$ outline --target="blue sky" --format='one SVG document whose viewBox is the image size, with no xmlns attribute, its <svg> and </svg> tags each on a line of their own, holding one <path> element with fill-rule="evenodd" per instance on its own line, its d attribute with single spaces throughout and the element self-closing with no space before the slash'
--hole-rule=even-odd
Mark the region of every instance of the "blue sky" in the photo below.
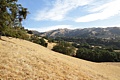
<svg viewBox="0 0 120 80">
<path fill-rule="evenodd" d="M 18 0 L 18 3 L 21 3 L 24 7 L 28 8 L 28 9 L 30 13 L 25 21 L 23 21 L 23 26 L 28 29 L 32 30 L 36 30 L 40 32 L 48 31 L 51 30 L 61 28 L 67 28 L 71 29 L 82 28 L 101 27 L 116 27 L 114 26 L 120 27 L 120 0 L 33 0 Z"/>
</svg>

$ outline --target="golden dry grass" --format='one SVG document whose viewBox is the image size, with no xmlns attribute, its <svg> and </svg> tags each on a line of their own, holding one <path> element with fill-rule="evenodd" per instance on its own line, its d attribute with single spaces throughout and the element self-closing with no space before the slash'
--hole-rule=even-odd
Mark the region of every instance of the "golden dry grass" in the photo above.
<svg viewBox="0 0 120 80">
<path fill-rule="evenodd" d="M 48 48 L 49 49 L 53 49 L 53 47 L 57 44 L 55 43 L 48 43 L 47 49 Z"/>
<path fill-rule="evenodd" d="M 0 40 L 0 80 L 120 80 L 120 63 L 96 63 L 83 60 L 60 54 L 52 51 L 37 44 L 35 44 L 31 42 L 23 40 L 12 38 L 2 37 L 3 40 Z"/>
<path fill-rule="evenodd" d="M 47 42 L 45 43 L 48 43 L 47 48 L 52 50 L 53 48 L 57 43 L 51 43 L 47 41 L 49 40 L 45 39 L 43 39 Z"/>
</svg>

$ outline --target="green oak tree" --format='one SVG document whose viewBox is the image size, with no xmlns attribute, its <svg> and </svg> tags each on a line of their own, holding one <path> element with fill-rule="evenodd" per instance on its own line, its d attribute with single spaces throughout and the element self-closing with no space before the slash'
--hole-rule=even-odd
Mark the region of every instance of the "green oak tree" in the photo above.
<svg viewBox="0 0 120 80">
<path fill-rule="evenodd" d="M 7 27 L 13 27 L 20 26 L 17 24 L 21 24 L 21 23 L 24 18 L 25 20 L 28 13 L 27 8 L 22 7 L 22 5 L 21 4 L 17 4 L 18 0 L 0 0 L 0 34 L 4 34 L 3 33 Z"/>
</svg>

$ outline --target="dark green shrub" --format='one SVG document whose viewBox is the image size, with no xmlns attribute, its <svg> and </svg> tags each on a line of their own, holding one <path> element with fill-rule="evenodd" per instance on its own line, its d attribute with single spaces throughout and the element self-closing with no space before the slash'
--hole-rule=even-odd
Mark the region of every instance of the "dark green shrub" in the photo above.
<svg viewBox="0 0 120 80">
<path fill-rule="evenodd" d="M 32 34 L 34 33 L 30 30 L 28 30 L 27 32 L 28 34 Z"/>
<path fill-rule="evenodd" d="M 66 42 L 61 42 L 59 43 L 55 46 L 54 46 L 52 50 L 58 52 L 68 55 L 74 56 L 75 54 L 75 49 L 70 43 Z"/>
<path fill-rule="evenodd" d="M 46 42 L 42 37 L 40 40 L 40 45 L 41 45 L 45 47 L 47 47 L 48 44 Z"/>
<path fill-rule="evenodd" d="M 18 28 L 10 27 L 6 27 L 4 31 L 2 31 L 2 35 L 4 36 L 13 37 L 17 38 L 24 39 L 28 40 L 29 38 L 29 37 L 25 31 L 26 30 L 22 30 Z"/>
<path fill-rule="evenodd" d="M 43 38 L 39 38 L 38 36 L 33 36 L 35 35 L 31 36 L 30 41 L 34 42 L 35 43 L 39 44 L 45 47 L 47 47 L 48 44 L 46 42 Z"/>
</svg>

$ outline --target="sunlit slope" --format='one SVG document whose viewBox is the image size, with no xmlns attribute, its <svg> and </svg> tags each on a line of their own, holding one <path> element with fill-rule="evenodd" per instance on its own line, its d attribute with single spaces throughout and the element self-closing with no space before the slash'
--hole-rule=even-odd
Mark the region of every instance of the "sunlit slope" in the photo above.
<svg viewBox="0 0 120 80">
<path fill-rule="evenodd" d="M 52 51 L 37 44 L 35 44 L 31 42 L 23 40 L 12 38 L 2 37 L 3 40 L 0 40 L 0 79 L 7 80 L 11 79 L 12 80 L 16 79 L 17 80 L 120 80 L 120 63 L 95 63 L 79 59 L 57 53 Z"/>
</svg>

